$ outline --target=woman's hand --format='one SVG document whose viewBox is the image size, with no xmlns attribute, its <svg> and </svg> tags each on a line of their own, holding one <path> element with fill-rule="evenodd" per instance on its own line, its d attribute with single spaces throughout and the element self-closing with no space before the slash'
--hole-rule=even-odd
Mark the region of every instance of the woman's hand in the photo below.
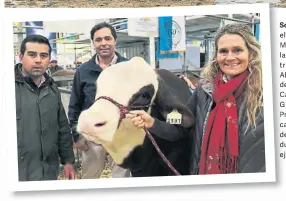
<svg viewBox="0 0 286 201">
<path fill-rule="evenodd" d="M 143 110 L 136 110 L 134 111 L 130 111 L 127 115 L 126 113 L 126 118 L 127 118 L 131 119 L 135 127 L 140 128 L 146 128 L 148 129 L 152 127 L 154 123 L 154 118 L 149 115 L 148 113 Z"/>
<path fill-rule="evenodd" d="M 184 80 L 188 85 L 191 89 L 196 89 L 196 87 L 191 81 L 191 80 L 186 77 L 187 76 L 181 75 L 180 78 Z"/>
</svg>

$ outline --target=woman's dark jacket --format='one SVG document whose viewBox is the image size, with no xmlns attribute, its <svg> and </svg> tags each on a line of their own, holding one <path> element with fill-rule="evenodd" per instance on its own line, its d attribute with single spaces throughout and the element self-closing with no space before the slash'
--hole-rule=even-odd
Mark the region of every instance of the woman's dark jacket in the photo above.
<svg viewBox="0 0 286 201">
<path fill-rule="evenodd" d="M 247 99 L 244 93 L 244 95 L 237 99 L 237 107 L 239 118 L 239 152 L 238 173 L 244 173 L 265 172 L 265 153 L 264 130 L 264 119 L 263 108 L 261 107 L 258 113 L 256 124 L 256 130 L 250 126 L 248 128 L 248 121 L 246 109 L 247 104 L 246 103 Z M 191 110 L 195 116 L 195 125 L 191 134 L 191 153 L 190 168 L 190 174 L 198 174 L 199 168 L 199 163 L 201 151 L 202 142 L 202 138 L 205 131 L 207 120 L 211 111 L 213 107 L 214 101 L 213 103 L 212 93 L 214 89 L 214 84 L 209 82 L 204 79 L 199 81 L 199 85 L 189 101 L 188 106 Z"/>
</svg>

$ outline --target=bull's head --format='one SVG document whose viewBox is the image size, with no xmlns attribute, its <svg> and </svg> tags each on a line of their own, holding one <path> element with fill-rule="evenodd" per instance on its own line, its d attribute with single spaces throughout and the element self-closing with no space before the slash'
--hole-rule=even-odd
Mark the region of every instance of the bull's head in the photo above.
<svg viewBox="0 0 286 201">
<path fill-rule="evenodd" d="M 136 146 L 143 144 L 145 136 L 144 130 L 134 127 L 132 121 L 126 118 L 120 121 L 120 110 L 115 104 L 105 99 L 99 99 L 87 110 L 82 112 L 78 120 L 77 131 L 83 135 L 86 139 L 103 145 L 110 154 L 117 164 L 122 164 L 123 161 Z M 138 57 L 134 57 L 129 61 L 118 63 L 104 70 L 98 78 L 96 84 L 97 90 L 95 99 L 102 96 L 106 96 L 125 106 L 140 106 L 153 104 L 159 85 L 158 76 L 155 70 L 147 63 L 143 59 Z M 150 108 L 146 108 L 147 112 L 150 113 Z"/>
</svg>

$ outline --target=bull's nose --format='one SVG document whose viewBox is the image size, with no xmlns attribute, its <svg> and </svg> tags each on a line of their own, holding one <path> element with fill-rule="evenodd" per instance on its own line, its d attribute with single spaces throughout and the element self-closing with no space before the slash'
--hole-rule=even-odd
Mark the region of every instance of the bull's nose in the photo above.
<svg viewBox="0 0 286 201">
<path fill-rule="evenodd" d="M 107 119 L 102 116 L 98 114 L 90 113 L 92 112 L 83 111 L 80 115 L 78 123 L 78 130 L 82 132 L 83 133 L 94 133 L 98 132 L 98 129 L 100 129 L 107 125 L 108 122 Z"/>
<path fill-rule="evenodd" d="M 104 121 L 94 124 L 95 127 L 100 127 L 104 126 L 107 122 L 108 121 Z"/>
</svg>

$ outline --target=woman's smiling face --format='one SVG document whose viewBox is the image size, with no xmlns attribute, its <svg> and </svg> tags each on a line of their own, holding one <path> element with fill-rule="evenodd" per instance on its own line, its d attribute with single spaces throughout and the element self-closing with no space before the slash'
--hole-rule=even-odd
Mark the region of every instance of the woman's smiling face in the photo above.
<svg viewBox="0 0 286 201">
<path fill-rule="evenodd" d="M 248 68 L 249 60 L 249 53 L 248 49 L 244 40 L 240 35 L 236 34 L 225 34 L 218 39 L 218 44 L 217 61 L 219 65 L 220 69 L 226 76 L 228 80 L 232 79 L 243 72 Z"/>
</svg>

